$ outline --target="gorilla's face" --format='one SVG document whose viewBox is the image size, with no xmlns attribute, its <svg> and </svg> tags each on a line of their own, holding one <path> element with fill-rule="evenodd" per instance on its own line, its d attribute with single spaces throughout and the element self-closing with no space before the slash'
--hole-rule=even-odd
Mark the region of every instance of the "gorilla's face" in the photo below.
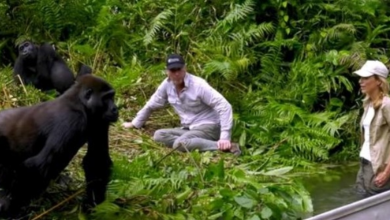
<svg viewBox="0 0 390 220">
<path fill-rule="evenodd" d="M 86 108 L 89 115 L 93 118 L 98 118 L 110 123 L 116 122 L 118 120 L 119 116 L 118 110 L 114 100 L 115 96 L 115 92 L 113 88 L 108 84 L 104 81 L 96 77 L 89 75 L 84 75 L 79 78 L 78 81 L 82 86 L 80 93 L 80 96 L 83 101 L 83 103 Z"/>
<path fill-rule="evenodd" d="M 21 44 L 18 49 L 19 50 L 19 54 L 23 56 L 24 58 L 35 59 L 37 56 L 37 49 L 35 45 L 28 41 L 26 41 Z"/>
</svg>

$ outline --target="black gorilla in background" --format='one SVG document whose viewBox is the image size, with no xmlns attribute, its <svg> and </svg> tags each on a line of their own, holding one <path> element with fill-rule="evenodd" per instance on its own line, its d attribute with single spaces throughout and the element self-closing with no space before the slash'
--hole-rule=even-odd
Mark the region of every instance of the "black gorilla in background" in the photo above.
<svg viewBox="0 0 390 220">
<path fill-rule="evenodd" d="M 106 81 L 93 75 L 88 74 L 79 77 L 74 85 L 59 97 L 53 100 L 26 107 L 22 107 L 0 111 L 0 217 L 9 218 L 17 214 L 21 207 L 28 204 L 32 198 L 37 198 L 48 186 L 50 181 L 58 176 L 66 167 L 81 147 L 87 142 L 88 148 L 86 155 L 83 159 L 83 167 L 85 172 L 86 190 L 86 198 L 83 206 L 86 211 L 105 200 L 106 187 L 109 181 L 112 163 L 109 153 L 109 139 L 108 134 L 110 124 L 117 121 L 119 116 L 117 108 L 114 102 L 115 91 Z"/>
<path fill-rule="evenodd" d="M 38 89 L 45 91 L 55 89 L 59 94 L 63 94 L 68 89 L 72 86 L 75 80 L 73 73 L 62 58 L 58 55 L 52 45 L 45 43 L 41 45 L 34 44 L 28 40 L 19 45 L 18 52 L 19 53 L 14 65 L 14 77 L 17 82 L 21 80 L 23 84 L 32 85 Z M 91 74 L 86 69 L 82 70 L 80 67 L 79 74 Z M 19 80 L 18 76 L 20 76 L 20 80 Z"/>
</svg>

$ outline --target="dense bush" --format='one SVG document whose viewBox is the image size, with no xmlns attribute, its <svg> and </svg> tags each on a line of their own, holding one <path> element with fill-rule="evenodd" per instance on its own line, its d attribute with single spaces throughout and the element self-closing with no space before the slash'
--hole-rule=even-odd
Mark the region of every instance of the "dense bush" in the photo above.
<svg viewBox="0 0 390 220">
<path fill-rule="evenodd" d="M 328 1 L 298 0 L 284 1 L 280 0 L 256 1 L 252 0 L 206 1 L 131 1 L 112 0 L 30 1 L 24 0 L 0 2 L 0 64 L 4 66 L 0 82 L 3 87 L 0 103 L 3 108 L 13 106 L 31 104 L 50 97 L 44 97 L 34 90 L 11 87 L 10 70 L 16 56 L 15 45 L 24 39 L 32 39 L 38 42 L 47 41 L 55 43 L 60 53 L 67 58 L 73 70 L 77 61 L 81 61 L 93 67 L 96 74 L 104 76 L 114 85 L 118 92 L 118 102 L 121 107 L 122 120 L 131 118 L 150 95 L 164 77 L 164 59 L 168 53 L 180 53 L 185 56 L 190 72 L 205 78 L 231 102 L 234 108 L 234 139 L 246 148 L 241 164 L 250 163 L 256 156 L 273 155 L 268 167 L 280 165 L 306 167 L 306 159 L 311 162 L 354 159 L 358 156 L 357 131 L 361 97 L 357 86 L 357 79 L 350 73 L 361 66 L 366 59 L 377 59 L 388 63 L 389 22 L 388 1 L 378 0 L 344 0 Z M 153 210 L 158 218 L 160 213 L 176 215 L 187 213 L 197 217 L 220 215 L 227 219 L 231 214 L 222 214 L 232 202 L 252 211 L 244 212 L 239 207 L 234 215 L 244 218 L 258 219 L 270 213 L 263 208 L 261 216 L 255 217 L 256 197 L 247 202 L 248 196 L 260 193 L 255 185 L 243 191 L 226 192 L 230 202 L 222 205 L 218 203 L 219 196 L 224 196 L 218 187 L 226 189 L 226 184 L 237 184 L 238 189 L 249 182 L 236 183 L 231 177 L 248 174 L 238 168 L 228 170 L 221 185 L 214 188 L 199 185 L 199 179 L 187 185 L 192 167 L 180 169 L 173 163 L 164 168 L 173 170 L 171 174 L 153 170 L 147 178 L 129 168 L 128 175 L 135 179 L 128 190 L 117 188 L 128 181 L 123 175 L 118 174 L 118 181 L 113 184 L 117 196 L 145 196 L 145 190 L 158 185 L 165 189 L 144 200 L 144 210 L 125 214 L 139 217 L 152 204 L 162 204 L 161 195 L 205 188 L 191 204 L 172 204 Z M 216 197 L 213 206 L 217 211 L 202 210 L 198 207 L 204 195 Z M 152 119 L 155 127 L 172 120 L 172 115 L 163 115 L 157 120 Z M 178 175 L 176 186 L 169 186 L 165 175 Z M 146 157 L 139 156 L 131 163 L 142 163 L 150 152 Z M 197 171 L 196 175 L 206 177 L 208 171 Z M 282 210 L 286 201 L 278 203 L 278 211 Z M 158 178 L 153 180 L 162 182 L 150 183 L 148 178 Z M 217 169 L 215 164 L 206 169 Z M 285 192 L 292 191 L 281 186 Z M 184 197 L 179 201 L 184 202 L 188 197 Z M 142 185 L 145 189 L 134 189 Z M 258 166 L 263 163 L 252 163 Z"/>
</svg>

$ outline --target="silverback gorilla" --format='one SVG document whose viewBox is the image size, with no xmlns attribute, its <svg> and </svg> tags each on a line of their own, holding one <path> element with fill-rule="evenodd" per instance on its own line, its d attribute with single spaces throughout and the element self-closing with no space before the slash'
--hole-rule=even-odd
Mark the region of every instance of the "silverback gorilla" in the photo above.
<svg viewBox="0 0 390 220">
<path fill-rule="evenodd" d="M 32 85 L 38 89 L 45 91 L 55 89 L 60 94 L 64 93 L 69 88 L 72 86 L 75 80 L 73 73 L 62 58 L 58 55 L 50 43 L 44 43 L 41 45 L 34 44 L 29 41 L 25 41 L 18 46 L 18 53 L 19 53 L 14 65 L 14 77 L 17 83 L 19 82 L 18 75 L 19 75 L 23 84 Z"/>
<path fill-rule="evenodd" d="M 109 139 L 108 135 L 110 124 L 118 120 L 119 114 L 114 101 L 115 92 L 111 85 L 101 78 L 91 75 L 83 75 L 78 78 L 74 85 L 61 96 L 53 100 L 44 102 L 31 106 L 22 107 L 0 111 L 0 216 L 10 217 L 17 213 L 21 207 L 27 205 L 31 199 L 36 198 L 48 187 L 50 181 L 58 176 L 66 167 L 81 147 L 87 142 L 87 152 L 82 162 L 85 173 L 86 189 L 86 196 L 83 202 L 83 207 L 86 212 L 105 200 L 106 187 L 110 178 L 112 162 L 109 153 Z"/>
</svg>

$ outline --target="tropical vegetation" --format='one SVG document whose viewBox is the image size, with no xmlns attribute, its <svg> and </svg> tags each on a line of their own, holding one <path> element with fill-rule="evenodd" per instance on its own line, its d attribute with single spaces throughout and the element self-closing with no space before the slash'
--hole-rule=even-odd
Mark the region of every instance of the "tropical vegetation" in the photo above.
<svg viewBox="0 0 390 220">
<path fill-rule="evenodd" d="M 52 94 L 43 93 L 29 86 L 16 86 L 12 79 L 12 66 L 17 56 L 16 45 L 26 39 L 54 44 L 74 72 L 78 61 L 93 67 L 94 73 L 107 79 L 117 90 L 117 102 L 120 107 L 121 119 L 110 132 L 112 153 L 115 163 L 113 179 L 110 184 L 107 201 L 97 207 L 91 219 L 298 219 L 301 214 L 313 210 L 309 194 L 303 185 L 293 177 L 304 173 L 319 172 L 322 164 L 352 161 L 358 157 L 358 122 L 361 111 L 361 99 L 356 78 L 351 74 L 368 59 L 377 59 L 387 63 L 390 28 L 389 0 L 330 0 L 326 1 L 302 0 L 256 0 L 198 1 L 104 0 L 14 1 L 8 0 L 0 3 L 0 82 L 1 88 L 0 109 L 28 105 L 55 98 Z M 151 140 L 150 135 L 158 128 L 177 125 L 179 121 L 170 107 L 157 111 L 142 130 L 125 130 L 119 125 L 124 121 L 130 120 L 142 106 L 164 77 L 164 60 L 169 53 L 180 53 L 186 58 L 189 72 L 204 78 L 227 98 L 234 108 L 234 128 L 233 137 L 243 148 L 243 155 L 236 159 L 229 154 L 192 152 L 184 154 L 176 152 L 164 158 L 169 151 Z M 47 192 L 44 198 L 32 203 L 28 213 L 33 216 L 43 213 L 42 219 L 87 218 L 79 212 L 80 189 L 84 185 L 79 163 L 84 151 L 80 153 L 66 172 L 72 177 L 71 185 L 63 189 L 53 185 L 53 193 Z M 53 211 L 48 209 L 65 200 L 67 205 L 61 204 Z"/>
</svg>

